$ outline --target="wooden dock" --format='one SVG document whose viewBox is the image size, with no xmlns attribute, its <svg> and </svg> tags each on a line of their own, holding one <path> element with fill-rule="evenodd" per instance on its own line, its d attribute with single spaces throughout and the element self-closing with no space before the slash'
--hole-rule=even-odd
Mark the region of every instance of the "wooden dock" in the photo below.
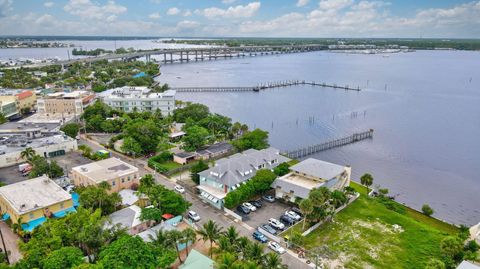
<svg viewBox="0 0 480 269">
<path fill-rule="evenodd" d="M 282 152 L 281 154 L 290 158 L 295 159 L 302 158 L 307 156 L 313 154 L 330 149 L 350 144 L 367 139 L 371 139 L 373 136 L 374 129 L 369 130 L 364 132 L 358 133 L 353 134 L 349 136 L 323 143 L 309 146 L 302 148 L 294 150 Z"/>
<path fill-rule="evenodd" d="M 258 85 L 249 87 L 174 87 L 170 89 L 175 90 L 178 92 L 234 92 L 253 91 L 258 92 L 262 90 L 300 85 L 307 85 L 319 87 L 323 87 L 353 91 L 361 91 L 360 87 L 351 87 L 347 85 L 343 86 L 340 86 L 336 84 L 318 83 L 314 81 L 308 82 L 304 80 L 285 80 L 287 81 L 282 81 L 262 83 Z"/>
</svg>

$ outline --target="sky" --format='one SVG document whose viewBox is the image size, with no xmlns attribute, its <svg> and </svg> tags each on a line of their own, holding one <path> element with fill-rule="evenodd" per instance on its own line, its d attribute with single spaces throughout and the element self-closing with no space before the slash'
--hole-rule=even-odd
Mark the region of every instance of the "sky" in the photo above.
<svg viewBox="0 0 480 269">
<path fill-rule="evenodd" d="M 480 38 L 480 0 L 465 1 L 461 0 L 290 0 L 56 0 L 0 0 L 0 35 L 90 35 L 113 36 L 202 37 L 362 37 L 366 38 L 385 37 L 420 38 Z"/>
</svg>

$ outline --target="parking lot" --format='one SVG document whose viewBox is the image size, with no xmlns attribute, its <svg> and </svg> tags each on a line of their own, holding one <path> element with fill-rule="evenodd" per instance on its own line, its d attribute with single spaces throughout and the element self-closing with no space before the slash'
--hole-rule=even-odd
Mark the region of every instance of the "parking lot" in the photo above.
<svg viewBox="0 0 480 269">
<path fill-rule="evenodd" d="M 82 156 L 80 152 L 70 152 L 65 155 L 52 158 L 50 159 L 56 161 L 60 167 L 64 169 L 65 175 L 68 175 L 68 171 L 73 167 L 85 164 L 92 162 L 92 161 Z M 18 164 L 8 167 L 0 168 L 0 182 L 6 184 L 10 184 L 22 181 L 28 179 L 28 176 L 23 177 L 21 173 L 19 172 L 18 168 Z"/>
<path fill-rule="evenodd" d="M 271 218 L 279 219 L 281 215 L 282 215 L 291 207 L 278 201 L 273 202 L 273 203 L 262 200 L 262 207 L 251 213 L 247 215 L 242 214 L 244 222 L 255 229 L 262 224 L 268 224 L 268 220 Z"/>
</svg>

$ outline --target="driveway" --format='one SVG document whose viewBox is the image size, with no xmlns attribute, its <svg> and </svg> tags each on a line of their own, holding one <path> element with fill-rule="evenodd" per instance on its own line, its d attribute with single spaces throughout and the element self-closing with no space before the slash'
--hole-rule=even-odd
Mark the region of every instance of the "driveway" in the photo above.
<svg viewBox="0 0 480 269">
<path fill-rule="evenodd" d="M 11 264 L 15 263 L 22 258 L 22 256 L 19 250 L 18 246 L 18 242 L 20 239 L 8 226 L 5 222 L 0 222 L 0 227 L 3 237 L 8 254 L 9 259 L 10 263 Z M 0 247 L 3 251 L 3 244 L 0 244 Z"/>
<path fill-rule="evenodd" d="M 262 201 L 262 207 L 258 209 L 254 212 L 252 212 L 244 217 L 244 222 L 253 227 L 256 228 L 262 224 L 268 224 L 268 220 L 271 218 L 274 218 L 278 220 L 280 216 L 284 214 L 286 210 L 290 208 L 289 206 L 284 204 L 277 201 L 271 203 L 266 201 Z"/>
</svg>

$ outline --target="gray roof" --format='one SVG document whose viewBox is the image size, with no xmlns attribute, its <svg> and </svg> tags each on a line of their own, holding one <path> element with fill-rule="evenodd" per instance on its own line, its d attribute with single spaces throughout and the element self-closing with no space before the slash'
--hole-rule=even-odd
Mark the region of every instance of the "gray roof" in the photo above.
<svg viewBox="0 0 480 269">
<path fill-rule="evenodd" d="M 310 188 L 296 184 L 293 181 L 285 180 L 282 178 L 278 178 L 273 182 L 271 187 L 274 188 L 280 187 L 284 192 L 288 192 L 293 191 L 295 195 L 304 199 L 308 197 L 310 192 L 312 188 L 318 188 L 325 184 L 323 183 L 325 182 L 319 182 L 315 187 L 311 188 Z"/>
<path fill-rule="evenodd" d="M 113 225 L 117 225 L 118 224 L 123 227 L 129 229 L 138 225 L 142 223 L 140 219 L 141 210 L 138 206 L 134 205 L 127 207 L 113 213 L 109 216 L 110 219 Z"/>
<path fill-rule="evenodd" d="M 462 261 L 462 263 L 456 268 L 459 269 L 480 269 L 480 266 L 468 261 Z"/>
<path fill-rule="evenodd" d="M 290 167 L 290 170 L 301 173 L 318 178 L 328 180 L 338 176 L 346 169 L 343 166 L 323 161 L 316 159 L 310 158 Z"/>
<path fill-rule="evenodd" d="M 290 159 L 279 154 L 279 150 L 272 148 L 260 150 L 250 149 L 241 153 L 237 153 L 227 158 L 223 158 L 217 161 L 214 167 L 199 173 L 200 176 L 206 177 L 219 183 L 229 186 L 233 186 L 249 179 L 254 176 L 257 170 L 262 169 L 272 169 L 281 163 L 289 161 Z M 276 159 L 275 164 L 270 162 Z M 262 168 L 258 167 L 262 165 Z M 218 176 L 212 175 L 217 174 Z"/>
<path fill-rule="evenodd" d="M 233 146 L 227 142 L 222 142 L 214 144 L 203 150 L 202 149 L 202 153 L 204 151 L 208 153 L 212 153 L 213 154 L 222 152 L 229 151 L 233 148 Z M 198 153 L 200 153 L 199 151 Z"/>
<path fill-rule="evenodd" d="M 179 157 L 182 158 L 188 158 L 195 157 L 195 153 L 189 152 L 178 152 L 180 153 L 175 153 L 174 155 Z"/>
</svg>

